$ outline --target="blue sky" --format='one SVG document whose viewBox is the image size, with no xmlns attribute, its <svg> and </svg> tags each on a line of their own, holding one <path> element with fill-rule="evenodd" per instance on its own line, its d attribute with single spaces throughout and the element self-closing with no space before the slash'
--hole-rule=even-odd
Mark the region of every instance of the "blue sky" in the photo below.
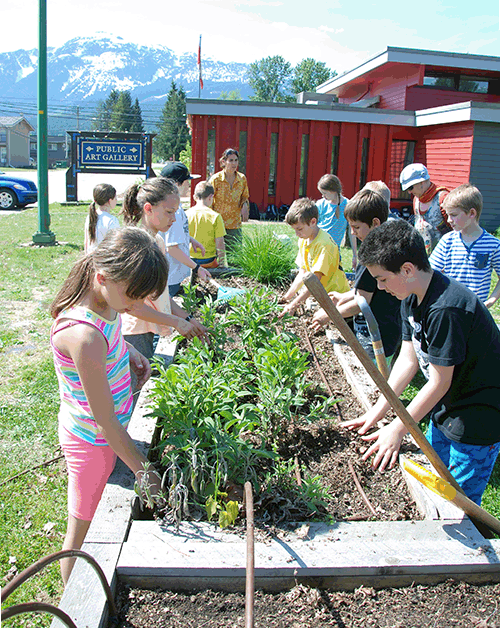
<svg viewBox="0 0 500 628">
<path fill-rule="evenodd" d="M 48 0 L 48 46 L 57 46 L 76 36 L 92 35 L 97 31 L 105 31 L 139 44 L 162 44 L 178 52 L 197 52 L 199 33 L 203 33 L 202 55 L 225 61 L 251 62 L 269 55 L 280 54 L 294 64 L 307 56 L 322 61 L 340 73 L 349 69 L 389 46 L 405 47 L 500 56 L 499 0 L 465 1 L 423 0 L 419 2 L 351 0 L 188 0 L 184 2 L 142 3 L 135 0 L 87 0 L 77 3 L 73 0 Z M 38 0 L 24 0 L 22 21 L 17 0 L 2 0 L 3 23 L 22 24 L 23 28 L 4 29 L 0 43 L 0 52 L 37 47 Z M 140 11 L 147 6 L 148 14 Z"/>
</svg>

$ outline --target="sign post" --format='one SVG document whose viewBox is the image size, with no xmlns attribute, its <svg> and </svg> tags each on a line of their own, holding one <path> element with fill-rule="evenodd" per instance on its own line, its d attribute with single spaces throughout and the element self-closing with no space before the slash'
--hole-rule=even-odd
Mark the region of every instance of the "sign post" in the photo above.
<svg viewBox="0 0 500 628">
<path fill-rule="evenodd" d="M 47 111 L 47 34 L 46 30 L 47 20 L 47 13 L 46 0 L 39 0 L 39 49 L 38 72 L 38 103 L 37 126 L 37 166 L 38 188 L 38 230 L 32 237 L 33 243 L 40 245 L 55 245 L 55 234 L 50 231 L 50 218 L 48 202 L 48 134 Z"/>
</svg>

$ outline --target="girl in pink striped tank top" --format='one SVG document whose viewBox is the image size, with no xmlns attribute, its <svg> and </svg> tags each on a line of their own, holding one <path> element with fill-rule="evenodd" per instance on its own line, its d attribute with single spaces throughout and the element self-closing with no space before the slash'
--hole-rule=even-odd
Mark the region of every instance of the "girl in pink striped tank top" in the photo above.
<svg viewBox="0 0 500 628">
<path fill-rule="evenodd" d="M 148 297 L 155 298 L 164 292 L 169 274 L 166 259 L 153 237 L 144 230 L 134 227 L 126 227 L 122 230 L 110 231 L 96 248 L 76 263 L 52 304 L 51 313 L 55 319 L 51 332 L 51 342 L 60 391 L 59 434 L 68 469 L 68 525 L 63 549 L 79 549 L 82 545 L 108 478 L 118 455 L 133 472 L 138 480 L 143 477 L 146 458 L 136 447 L 126 430 L 131 411 L 130 367 L 141 385 L 148 379 L 151 369 L 147 359 L 123 339 L 120 316 Z M 62 576 L 66 584 L 75 559 L 64 559 L 61 563 Z M 150 472 L 147 480 L 153 487 L 153 493 L 161 491 L 155 473 Z"/>
</svg>

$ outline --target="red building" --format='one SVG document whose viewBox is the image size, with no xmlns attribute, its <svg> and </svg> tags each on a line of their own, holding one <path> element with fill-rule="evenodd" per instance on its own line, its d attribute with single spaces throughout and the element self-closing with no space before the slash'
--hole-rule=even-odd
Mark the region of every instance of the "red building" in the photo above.
<svg viewBox="0 0 500 628">
<path fill-rule="evenodd" d="M 425 163 L 434 182 L 451 188 L 470 180 L 482 191 L 484 202 L 481 224 L 488 230 L 495 230 L 500 224 L 496 185 L 500 178 L 500 57 L 446 53 L 389 47 L 382 53 L 351 70 L 319 86 L 315 94 L 299 94 L 300 103 L 284 104 L 238 101 L 187 99 L 187 113 L 193 136 L 193 171 L 207 177 L 218 170 L 218 158 L 225 148 L 234 147 L 240 151 L 240 170 L 247 175 L 252 200 L 264 211 L 269 203 L 289 205 L 298 196 L 320 197 L 315 184 L 327 172 L 337 174 L 342 182 L 345 196 L 350 197 L 369 180 L 383 180 L 390 186 L 392 197 L 391 208 L 411 205 L 410 195 L 402 192 L 399 183 L 399 174 L 405 165 L 414 161 Z"/>
</svg>

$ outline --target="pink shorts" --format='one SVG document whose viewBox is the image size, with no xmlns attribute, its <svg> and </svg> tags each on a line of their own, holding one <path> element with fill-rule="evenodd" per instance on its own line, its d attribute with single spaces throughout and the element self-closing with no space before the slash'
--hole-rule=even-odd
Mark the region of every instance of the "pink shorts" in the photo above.
<svg viewBox="0 0 500 628">
<path fill-rule="evenodd" d="M 66 461 L 68 476 L 68 513 L 79 520 L 91 521 L 96 510 L 108 479 L 114 468 L 117 456 L 110 446 L 95 446 L 73 435 L 63 427 L 59 428 L 59 439 Z"/>
</svg>

